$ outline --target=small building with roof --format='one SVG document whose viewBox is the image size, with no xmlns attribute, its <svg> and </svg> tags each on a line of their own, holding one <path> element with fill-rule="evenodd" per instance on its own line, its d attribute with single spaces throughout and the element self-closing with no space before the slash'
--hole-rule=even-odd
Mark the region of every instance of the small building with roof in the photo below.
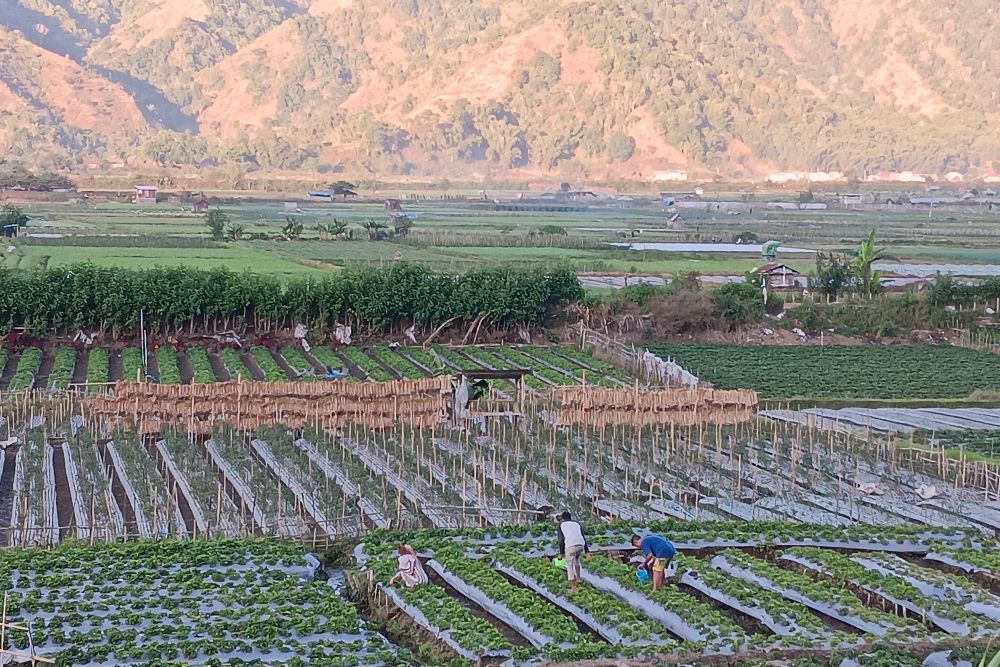
<svg viewBox="0 0 1000 667">
<path fill-rule="evenodd" d="M 133 202 L 137 204 L 156 204 L 158 189 L 156 186 L 144 185 L 135 186 L 135 194 Z"/>
</svg>

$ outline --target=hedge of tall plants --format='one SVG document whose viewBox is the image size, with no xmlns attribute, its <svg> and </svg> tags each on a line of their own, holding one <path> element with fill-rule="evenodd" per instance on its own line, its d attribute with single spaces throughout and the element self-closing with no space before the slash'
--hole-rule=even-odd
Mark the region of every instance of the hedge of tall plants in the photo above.
<svg viewBox="0 0 1000 667">
<path fill-rule="evenodd" d="M 517 324 L 542 324 L 555 307 L 580 299 L 584 293 L 572 270 L 566 267 L 552 269 L 482 268 L 460 275 L 435 274 L 425 268 L 403 263 L 384 269 L 347 270 L 319 278 L 305 277 L 286 281 L 270 275 L 224 270 L 201 270 L 183 267 L 132 270 L 83 264 L 66 268 L 20 271 L 0 268 L 0 334 L 20 325 L 39 334 L 83 328 L 106 330 L 118 335 L 137 331 L 142 310 L 149 330 L 233 328 L 266 331 L 303 322 L 311 326 L 331 326 L 341 321 L 361 330 L 386 330 L 395 325 L 414 323 L 433 326 L 452 318 L 469 322 L 485 312 L 487 323 L 498 326 Z"/>
</svg>

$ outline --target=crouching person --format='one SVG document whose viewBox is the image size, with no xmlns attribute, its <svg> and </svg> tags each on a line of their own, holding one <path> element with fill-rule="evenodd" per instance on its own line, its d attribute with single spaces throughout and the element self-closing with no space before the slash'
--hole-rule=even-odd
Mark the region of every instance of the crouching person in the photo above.
<svg viewBox="0 0 1000 667">
<path fill-rule="evenodd" d="M 407 588 L 412 588 L 428 583 L 428 577 L 422 565 L 413 548 L 409 545 L 400 545 L 398 552 L 398 572 L 389 580 L 389 586 L 394 586 L 398 581 L 402 581 Z"/>
</svg>

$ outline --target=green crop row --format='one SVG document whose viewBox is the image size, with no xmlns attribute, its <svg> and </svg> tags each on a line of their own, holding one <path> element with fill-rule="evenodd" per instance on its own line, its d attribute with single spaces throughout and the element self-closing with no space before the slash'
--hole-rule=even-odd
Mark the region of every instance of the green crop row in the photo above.
<svg viewBox="0 0 1000 667">
<path fill-rule="evenodd" d="M 371 350 L 369 353 L 388 365 L 398 372 L 403 378 L 412 380 L 425 378 L 426 374 L 422 371 L 416 365 L 393 350 L 386 346 L 381 346 Z"/>
<path fill-rule="evenodd" d="M 72 379 L 73 372 L 75 368 L 77 356 L 76 350 L 69 348 L 59 348 L 56 353 L 53 367 L 48 378 L 48 384 L 50 388 L 57 389 L 67 389 Z"/>
<path fill-rule="evenodd" d="M 217 380 L 206 351 L 200 348 L 190 348 L 186 352 L 193 374 L 192 381 L 197 384 L 206 384 L 213 383 Z"/>
<path fill-rule="evenodd" d="M 386 382 L 394 379 L 385 369 L 363 351 L 357 348 L 345 347 L 340 350 L 346 359 L 367 375 L 370 380 L 381 382 Z"/>
<path fill-rule="evenodd" d="M 22 353 L 17 368 L 8 386 L 8 390 L 18 390 L 29 389 L 32 387 L 41 365 L 43 356 L 42 350 L 35 348 L 27 348 Z"/>
<path fill-rule="evenodd" d="M 287 375 L 274 359 L 268 349 L 263 347 L 256 347 L 251 350 L 251 355 L 265 375 L 265 381 L 272 382 L 284 382 L 288 381 Z"/>
<path fill-rule="evenodd" d="M 141 351 L 135 348 L 127 348 L 121 351 L 122 361 L 122 380 L 131 382 L 138 381 L 142 381 L 145 379 L 143 371 L 144 364 Z"/>
<path fill-rule="evenodd" d="M 159 384 L 181 384 L 181 375 L 176 354 L 170 347 L 163 347 L 156 350 L 155 355 L 156 360 L 159 371 Z"/>
<path fill-rule="evenodd" d="M 109 370 L 110 358 L 107 350 L 98 348 L 90 351 L 88 355 L 87 376 L 87 382 L 95 385 L 89 388 L 90 393 L 100 391 L 101 387 L 97 385 L 109 382 Z"/>
<path fill-rule="evenodd" d="M 968 397 L 977 390 L 1000 391 L 1000 367 L 994 354 L 950 346 L 777 346 L 681 344 L 654 346 L 653 351 L 663 358 L 670 357 L 695 375 L 721 389 L 756 389 L 764 399 L 781 400 L 800 398 L 886 399 L 951 399 Z"/>
</svg>

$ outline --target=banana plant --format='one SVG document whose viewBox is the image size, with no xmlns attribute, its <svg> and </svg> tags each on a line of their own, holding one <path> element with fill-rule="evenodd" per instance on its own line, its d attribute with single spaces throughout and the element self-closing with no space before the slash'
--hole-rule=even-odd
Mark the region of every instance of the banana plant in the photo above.
<svg viewBox="0 0 1000 667">
<path fill-rule="evenodd" d="M 854 260 L 851 265 L 858 289 L 863 292 L 870 298 L 880 289 L 880 273 L 873 270 L 873 265 L 877 262 L 885 260 L 892 260 L 896 258 L 888 254 L 884 248 L 878 248 L 876 244 L 876 229 L 872 228 L 867 238 L 863 240 L 858 250 L 853 252 Z"/>
</svg>

